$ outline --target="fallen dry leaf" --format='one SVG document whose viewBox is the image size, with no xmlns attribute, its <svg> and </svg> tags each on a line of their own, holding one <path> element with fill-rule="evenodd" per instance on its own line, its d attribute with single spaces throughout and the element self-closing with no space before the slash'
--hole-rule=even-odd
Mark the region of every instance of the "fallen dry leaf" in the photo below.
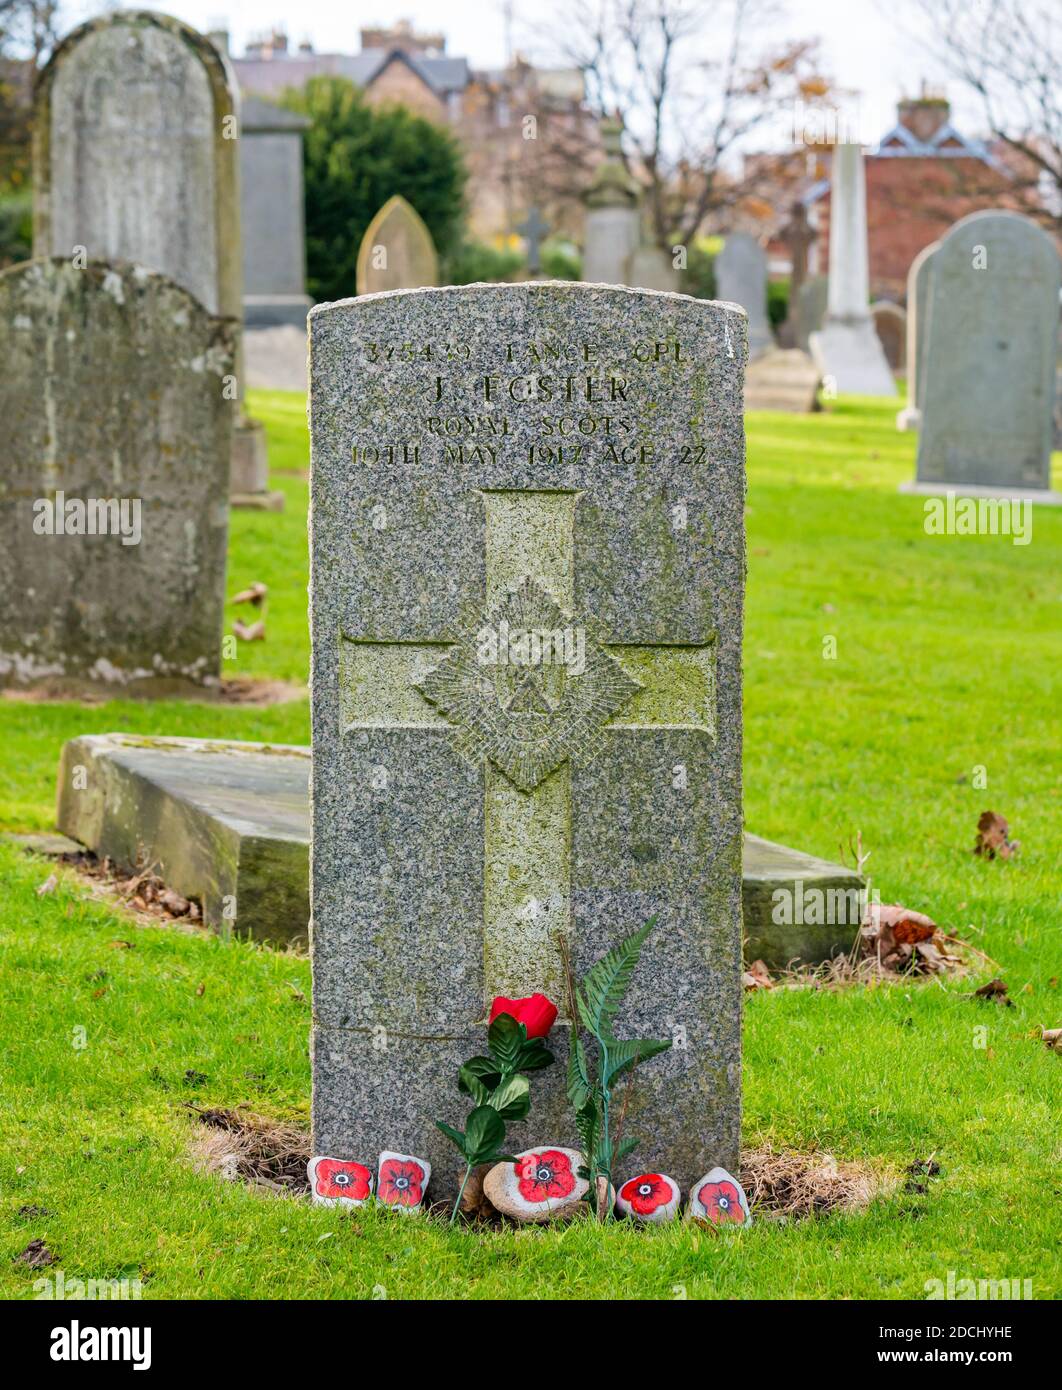
<svg viewBox="0 0 1062 1390">
<path fill-rule="evenodd" d="M 1003 1004 L 1008 1007 L 1013 1007 L 1013 1003 L 1009 997 L 1007 984 L 1001 979 L 995 978 L 974 992 L 974 997 L 990 1000 Z"/>
<path fill-rule="evenodd" d="M 1062 1052 L 1062 1028 L 1054 1029 L 1041 1029 L 1041 1038 L 1047 1048 L 1057 1051 Z"/>
<path fill-rule="evenodd" d="M 265 640 L 265 626 L 264 621 L 260 619 L 250 625 L 246 625 L 237 618 L 232 625 L 233 634 L 240 640 L 248 641 Z"/>
<path fill-rule="evenodd" d="M 268 586 L 257 580 L 230 600 L 231 605 L 237 605 L 245 603 L 250 603 L 256 607 L 260 607 L 268 592 Z"/>
<path fill-rule="evenodd" d="M 190 906 L 189 900 L 172 889 L 167 889 L 157 896 L 159 904 L 175 916 L 182 916 L 188 914 Z"/>
<path fill-rule="evenodd" d="M 743 974 L 742 981 L 744 989 L 749 990 L 773 988 L 774 984 L 769 971 L 763 960 L 759 959 L 750 964 Z"/>
<path fill-rule="evenodd" d="M 991 859 L 998 857 L 1008 859 L 1016 855 L 1020 847 L 1020 842 L 1008 840 L 1008 821 L 1000 814 L 992 811 L 985 811 L 979 816 L 974 854 Z"/>
<path fill-rule="evenodd" d="M 114 939 L 108 943 L 109 949 L 133 949 L 134 944 L 130 941 L 122 939 Z"/>
<path fill-rule="evenodd" d="M 58 884 L 58 878 L 54 873 L 49 875 L 45 881 L 37 887 L 36 892 L 38 896 L 44 896 L 54 893 Z"/>
</svg>

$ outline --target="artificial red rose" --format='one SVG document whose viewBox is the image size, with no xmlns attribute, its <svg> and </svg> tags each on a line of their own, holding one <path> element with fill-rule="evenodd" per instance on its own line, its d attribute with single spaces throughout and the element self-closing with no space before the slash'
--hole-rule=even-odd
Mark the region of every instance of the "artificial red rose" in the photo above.
<svg viewBox="0 0 1062 1390">
<path fill-rule="evenodd" d="M 422 1201 L 425 1173 L 421 1165 L 410 1159 L 387 1159 L 380 1165 L 377 1194 L 380 1201 L 393 1205 L 416 1206 Z"/>
<path fill-rule="evenodd" d="M 370 1197 L 372 1177 L 370 1169 L 358 1163 L 327 1158 L 321 1158 L 316 1161 L 315 1172 L 315 1191 L 317 1195 L 330 1199 L 364 1200 Z"/>
<path fill-rule="evenodd" d="M 705 1183 L 697 1190 L 697 1200 L 704 1209 L 708 1220 L 715 1224 L 730 1222 L 742 1225 L 746 1219 L 739 1192 L 733 1183 L 726 1181 L 711 1183 Z"/>
<path fill-rule="evenodd" d="M 506 1014 L 525 1025 L 528 1038 L 545 1038 L 549 1033 L 558 1015 L 557 1007 L 543 994 L 536 993 L 531 996 L 519 999 L 511 999 L 501 996 L 495 998 L 491 1007 L 489 1022 L 493 1022 L 498 1015 Z"/>
<path fill-rule="evenodd" d="M 547 1150 L 540 1153 L 531 1153 L 518 1160 L 515 1165 L 520 1195 L 529 1203 L 567 1198 L 576 1186 L 576 1175 L 572 1172 L 570 1159 L 563 1153 L 556 1150 Z"/>
<path fill-rule="evenodd" d="M 630 1206 L 633 1211 L 642 1216 L 650 1216 L 659 1208 L 673 1200 L 674 1194 L 671 1184 L 666 1178 L 658 1174 L 643 1174 L 627 1182 L 620 1190 L 620 1198 Z"/>
</svg>

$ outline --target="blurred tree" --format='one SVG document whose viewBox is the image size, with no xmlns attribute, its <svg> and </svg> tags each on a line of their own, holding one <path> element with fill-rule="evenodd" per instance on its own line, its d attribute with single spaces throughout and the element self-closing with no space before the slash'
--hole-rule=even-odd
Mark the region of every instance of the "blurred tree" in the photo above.
<svg viewBox="0 0 1062 1390">
<path fill-rule="evenodd" d="M 802 107 L 826 104 L 833 88 L 820 72 L 816 44 L 810 41 L 778 42 L 774 0 L 557 0 L 564 19 L 551 26 L 551 46 L 584 75 L 589 103 L 601 115 L 616 115 L 623 121 L 631 172 L 643 188 L 652 235 L 667 250 L 674 240 L 688 246 L 705 224 L 728 225 L 737 206 L 769 215 L 782 180 L 793 175 L 788 154 L 775 160 L 760 158 L 740 172 L 738 156 L 753 133 L 779 121 L 792 126 Z"/>
<path fill-rule="evenodd" d="M 57 41 L 59 26 L 59 4 L 54 0 L 0 0 L 0 194 L 25 188 L 29 182 L 31 163 L 31 129 L 33 77 L 42 57 Z M 18 218 L 13 214 L 5 217 L 5 240 L 9 239 L 6 228 Z"/>
<path fill-rule="evenodd" d="M 311 78 L 303 89 L 288 91 L 281 100 L 286 107 L 308 117 L 313 125 L 304 134 L 307 291 L 320 302 L 355 295 L 357 254 L 368 224 L 390 196 L 400 194 L 412 204 L 430 230 L 441 260 L 446 262 L 458 246 L 464 218 L 465 169 L 458 144 L 447 131 L 399 106 L 373 107 L 364 101 L 356 85 L 344 78 L 322 76 Z"/>
</svg>

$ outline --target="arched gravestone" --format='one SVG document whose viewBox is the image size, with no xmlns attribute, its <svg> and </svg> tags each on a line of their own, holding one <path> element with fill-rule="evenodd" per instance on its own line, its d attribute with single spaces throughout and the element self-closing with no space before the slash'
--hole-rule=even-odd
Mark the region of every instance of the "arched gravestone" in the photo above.
<svg viewBox="0 0 1062 1390">
<path fill-rule="evenodd" d="M 210 313 L 241 318 L 242 280 L 238 186 L 237 100 L 232 75 L 223 57 L 207 38 L 176 19 L 146 11 L 123 11 L 93 20 L 72 31 L 56 48 L 38 81 L 35 97 L 34 160 L 34 255 L 70 257 L 82 246 L 90 258 L 127 260 L 166 275 L 193 294 Z"/>
<path fill-rule="evenodd" d="M 897 428 L 902 431 L 917 430 L 921 422 L 921 412 L 919 408 L 919 380 L 923 367 L 923 352 L 926 335 L 920 322 L 925 310 L 931 259 L 941 243 L 933 242 L 921 250 L 912 263 L 907 276 L 907 303 L 906 378 L 907 404 L 898 414 L 896 420 Z"/>
<path fill-rule="evenodd" d="M 1062 263 L 1050 237 L 1030 220 L 1015 213 L 990 211 L 972 214 L 954 225 L 931 257 L 924 320 L 919 329 L 918 403 L 922 416 L 917 465 L 917 485 L 967 485 L 1014 489 L 1049 490 L 1059 291 Z"/>
<path fill-rule="evenodd" d="M 366 231 L 359 250 L 356 272 L 356 294 L 362 295 L 387 290 L 438 286 L 439 272 L 437 253 L 428 228 L 414 208 L 401 195 L 395 195 L 386 202 L 373 219 Z"/>
<path fill-rule="evenodd" d="M 168 276 L 193 294 L 209 312 L 243 323 L 242 264 L 238 167 L 238 95 L 229 63 L 208 38 L 176 19 L 149 11 L 128 10 L 106 15 L 75 28 L 57 47 L 39 77 L 35 95 L 34 158 L 34 254 L 72 258 L 80 247 L 89 258 L 129 261 Z M 280 494 L 267 495 L 267 464 L 264 428 L 243 413 L 242 348 L 239 336 L 236 345 L 233 452 L 231 475 L 234 505 L 275 504 Z"/>
<path fill-rule="evenodd" d="M 169 279 L 125 263 L 91 262 L 82 270 L 58 258 L 28 262 L 0 274 L 0 561 L 0 685 L 108 686 L 140 694 L 182 693 L 217 686 L 220 668 L 227 530 L 227 497 L 232 408 L 223 396 L 222 378 L 233 370 L 232 323 L 208 314 L 195 297 Z"/>
<path fill-rule="evenodd" d="M 314 1152 L 358 1159 L 398 1143 L 434 1163 L 438 1196 L 456 1192 L 457 1156 L 432 1121 L 461 1122 L 456 1067 L 481 1048 L 491 998 L 545 992 L 564 1004 L 558 933 L 567 937 L 578 974 L 655 913 L 659 919 L 616 1025 L 618 1035 L 676 1038 L 673 1048 L 633 1074 L 628 1122 L 643 1139 L 638 1161 L 690 1185 L 712 1162 L 735 1163 L 740 1127 L 741 637 L 744 564 L 743 311 L 670 293 L 549 281 L 414 291 L 319 305 L 310 314 L 311 339 L 314 1099 Z M 567 1028 L 555 1029 L 559 1065 L 541 1074 L 531 1117 L 509 1139 L 514 1153 L 537 1139 L 566 1144 L 575 1132 L 563 1090 Z M 550 660 L 526 637 L 551 631 Z"/>
</svg>

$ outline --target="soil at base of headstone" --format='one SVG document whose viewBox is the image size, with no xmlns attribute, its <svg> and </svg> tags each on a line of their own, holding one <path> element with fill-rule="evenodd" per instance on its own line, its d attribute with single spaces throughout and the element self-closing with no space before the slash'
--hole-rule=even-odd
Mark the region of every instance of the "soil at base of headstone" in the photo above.
<svg viewBox="0 0 1062 1390">
<path fill-rule="evenodd" d="M 195 694 L 182 697 L 186 702 L 263 707 L 309 699 L 307 685 L 277 679 L 233 676 L 222 678 L 219 693 L 211 697 L 205 690 L 200 700 Z M 75 693 L 59 684 L 45 681 L 31 686 L 3 689 L 0 697 L 13 702 L 40 703 L 60 702 L 96 705 L 125 698 L 120 690 L 84 688 Z"/>
<path fill-rule="evenodd" d="M 842 1210 L 862 1210 L 874 1199 L 898 1188 L 903 1178 L 865 1162 L 843 1161 L 820 1151 L 775 1150 L 770 1144 L 744 1151 L 739 1175 L 756 1219 L 795 1220 Z M 306 1167 L 313 1152 L 310 1135 L 292 1125 L 257 1114 L 242 1106 L 234 1109 L 203 1108 L 188 1104 L 183 1108 L 199 1122 L 191 1140 L 196 1167 L 267 1192 L 309 1195 Z M 473 1224 L 501 1227 L 510 1224 L 485 1201 L 474 1203 Z M 438 1204 L 434 1209 L 448 1214 L 448 1208 Z"/>
</svg>

